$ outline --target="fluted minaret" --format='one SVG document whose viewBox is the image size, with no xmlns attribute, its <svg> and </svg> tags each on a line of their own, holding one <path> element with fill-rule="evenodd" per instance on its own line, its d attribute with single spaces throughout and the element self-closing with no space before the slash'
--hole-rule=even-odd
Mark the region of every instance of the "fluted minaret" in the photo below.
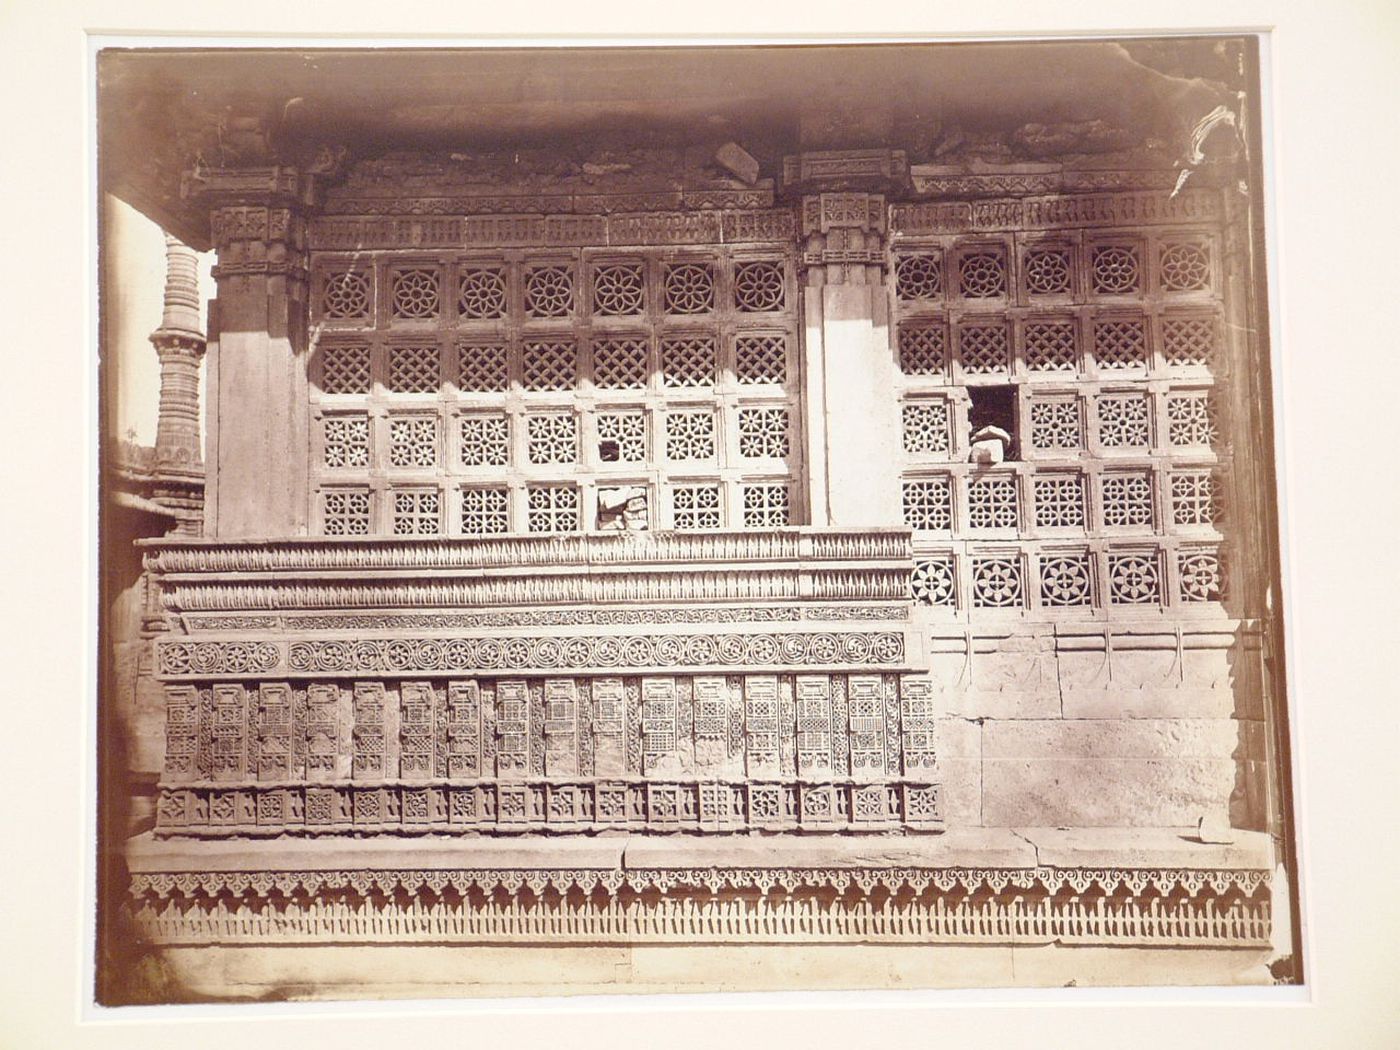
<svg viewBox="0 0 1400 1050">
<path fill-rule="evenodd" d="M 160 361 L 160 388 L 155 455 L 157 472 L 161 474 L 182 473 L 202 475 L 202 463 L 199 418 L 199 368 L 207 345 L 202 330 L 196 252 L 169 234 L 165 237 L 167 269 L 164 293 L 164 307 L 161 325 L 150 337 Z"/>
</svg>

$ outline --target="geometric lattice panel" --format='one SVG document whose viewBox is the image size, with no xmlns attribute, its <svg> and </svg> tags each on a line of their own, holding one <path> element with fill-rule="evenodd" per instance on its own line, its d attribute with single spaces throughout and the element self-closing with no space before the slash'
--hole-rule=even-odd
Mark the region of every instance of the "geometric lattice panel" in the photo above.
<svg viewBox="0 0 1400 1050">
<path fill-rule="evenodd" d="M 911 454 L 947 454 L 950 450 L 950 422 L 947 402 L 939 400 L 906 402 L 902 407 L 903 439 L 904 450 Z"/>
<path fill-rule="evenodd" d="M 905 524 L 916 530 L 946 530 L 952 527 L 952 500 L 950 479 L 945 476 L 916 478 L 903 481 L 903 507 Z"/>
<path fill-rule="evenodd" d="M 900 324 L 898 331 L 899 360 L 901 372 L 909 376 L 939 376 L 943 374 L 946 363 L 946 328 L 940 324 L 910 324 Z"/>
</svg>

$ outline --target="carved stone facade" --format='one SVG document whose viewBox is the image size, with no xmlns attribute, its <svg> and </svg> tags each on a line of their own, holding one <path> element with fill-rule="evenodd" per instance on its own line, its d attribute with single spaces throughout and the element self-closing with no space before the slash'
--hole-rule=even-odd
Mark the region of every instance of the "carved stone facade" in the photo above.
<svg viewBox="0 0 1400 1050">
<path fill-rule="evenodd" d="M 153 945 L 451 944 L 1041 944 L 1226 947 L 1261 966 L 1271 939 L 1271 833 L 1280 819 L 1268 768 L 1278 694 L 1263 657 L 1274 643 L 1268 527 L 1237 510 L 1273 500 L 1258 463 L 1258 348 L 1244 322 L 1253 288 L 1233 159 L 1181 181 L 1141 153 L 1110 163 L 987 161 L 893 137 L 828 149 L 839 130 L 807 116 L 820 150 L 693 142 L 685 149 L 584 148 L 582 166 L 534 148 L 460 153 L 329 149 L 250 147 L 257 165 L 190 166 L 184 198 L 209 221 L 219 293 L 211 321 L 208 475 L 203 534 L 143 543 L 153 627 L 151 672 L 166 698 L 155 826 L 128 844 L 126 918 Z"/>
</svg>

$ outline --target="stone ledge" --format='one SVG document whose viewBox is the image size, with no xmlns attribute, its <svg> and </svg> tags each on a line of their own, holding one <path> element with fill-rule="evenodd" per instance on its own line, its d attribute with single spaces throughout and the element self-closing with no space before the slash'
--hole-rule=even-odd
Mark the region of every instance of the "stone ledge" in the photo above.
<svg viewBox="0 0 1400 1050">
<path fill-rule="evenodd" d="M 1094 829 L 1010 828 L 961 828 L 937 835 L 879 838 L 786 835 L 689 838 L 621 835 L 592 837 L 522 837 L 505 841 L 452 836 L 380 841 L 343 837 L 315 839 L 195 841 L 154 838 L 149 832 L 128 841 L 126 855 L 132 873 L 191 871 L 296 871 L 326 869 L 391 870 L 614 870 L 667 868 L 985 868 L 1030 869 L 1040 867 L 1272 871 L 1274 859 L 1268 834 L 1237 830 L 1235 844 L 1202 844 L 1189 828 Z"/>
</svg>

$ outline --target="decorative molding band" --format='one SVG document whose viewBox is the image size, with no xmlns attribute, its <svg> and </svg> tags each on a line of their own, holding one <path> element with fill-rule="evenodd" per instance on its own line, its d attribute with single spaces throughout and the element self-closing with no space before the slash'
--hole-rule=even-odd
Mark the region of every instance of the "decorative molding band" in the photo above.
<svg viewBox="0 0 1400 1050">
<path fill-rule="evenodd" d="M 563 536 L 456 539 L 275 540 L 266 542 L 158 540 L 146 543 L 145 568 L 162 573 L 285 573 L 333 570 L 423 570 L 570 565 L 598 565 L 753 561 L 834 560 L 906 560 L 912 555 L 909 529 L 831 530 L 793 528 L 772 530 L 693 533 L 606 533 Z"/>
<path fill-rule="evenodd" d="M 208 583 L 161 579 L 163 606 L 173 612 L 297 609 L 422 608 L 497 605 L 719 601 L 775 601 L 805 598 L 853 600 L 893 600 L 908 596 L 908 568 L 869 569 L 858 572 L 824 573 L 757 569 L 716 572 L 654 571 L 596 574 L 585 571 L 546 575 L 518 574 L 435 580 L 367 579 L 357 582 L 334 581 L 286 582 L 223 580 Z"/>
<path fill-rule="evenodd" d="M 952 201 L 893 205 L 891 219 L 892 233 L 896 238 L 951 233 L 1039 230 L 1126 225 L 1145 225 L 1219 222 L 1223 216 L 1220 192 L 1209 190 L 1186 190 L 1173 199 L 1166 191 L 1048 196 L 978 201 Z"/>
<path fill-rule="evenodd" d="M 734 832 L 752 830 L 774 831 L 873 832 L 942 830 L 939 784 L 909 781 L 855 782 L 672 781 L 604 780 L 597 781 L 398 783 L 362 785 L 185 785 L 163 788 L 157 807 L 157 834 L 207 837 L 340 834 L 578 833 L 609 830 Z"/>
<path fill-rule="evenodd" d="M 327 215 L 384 216 L 405 219 L 420 215 L 453 216 L 505 214 L 558 214 L 565 213 L 606 214 L 623 212 L 732 209 L 771 209 L 775 200 L 771 185 L 740 189 L 696 189 L 610 193 L 446 195 L 436 196 L 347 196 L 331 191 L 323 210 Z"/>
<path fill-rule="evenodd" d="M 546 246 L 569 247 L 762 243 L 789 243 L 796 235 L 796 220 L 791 208 L 740 210 L 651 211 L 603 214 L 498 214 L 406 217 L 376 216 L 321 216 L 308 221 L 308 246 L 314 250 L 338 251 L 413 248 L 484 248 Z"/>
<path fill-rule="evenodd" d="M 521 870 L 164 872 L 132 876 L 128 911 L 143 936 L 158 944 L 351 942 L 356 943 L 852 943 L 1040 944 L 1267 948 L 1271 923 L 1268 872 L 1132 869 L 734 869 L 704 868 L 632 870 Z"/>
<path fill-rule="evenodd" d="M 186 627 L 192 632 L 285 630 L 302 631 L 429 630 L 494 627 L 539 626 L 630 625 L 670 623 L 730 623 L 828 621 L 907 621 L 911 612 L 908 602 L 895 605 L 662 607 L 658 608 L 600 608 L 514 610 L 444 613 L 385 612 L 357 614 L 220 615 L 216 614 L 192 614 L 184 617 Z"/>
<path fill-rule="evenodd" d="M 933 165 L 914 165 L 910 172 L 914 194 L 923 197 L 999 197 L 1044 195 L 1048 194 L 1148 190 L 1171 190 L 1179 173 L 1169 170 L 1066 171 L 1057 167 L 1052 170 L 988 172 L 970 173 Z"/>
<path fill-rule="evenodd" d="M 632 669 L 787 668 L 796 666 L 829 669 L 872 666 L 894 668 L 906 662 L 905 634 L 891 631 L 693 634 L 510 637 L 397 637 L 392 639 L 267 641 L 158 641 L 156 646 L 159 675 L 167 679 L 270 674 L 313 675 L 472 673 L 498 670 L 547 672 L 565 668 L 571 673 Z"/>
<path fill-rule="evenodd" d="M 876 188 L 893 188 L 907 181 L 909 169 L 905 151 L 878 148 L 862 150 L 811 151 L 785 157 L 783 164 L 783 186 L 788 189 L 802 187 L 811 190 L 842 190 Z"/>
</svg>

